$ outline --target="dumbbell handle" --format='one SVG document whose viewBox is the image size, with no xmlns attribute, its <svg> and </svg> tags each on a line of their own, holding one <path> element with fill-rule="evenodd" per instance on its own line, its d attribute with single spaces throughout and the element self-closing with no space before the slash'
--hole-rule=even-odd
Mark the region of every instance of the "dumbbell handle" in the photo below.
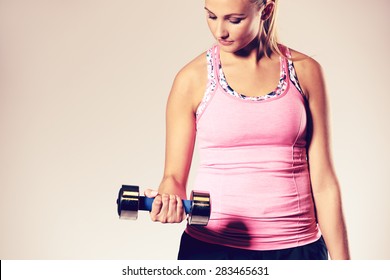
<svg viewBox="0 0 390 280">
<path fill-rule="evenodd" d="M 150 211 L 152 210 L 152 205 L 155 198 L 151 198 L 143 196 L 140 196 L 139 199 L 139 210 L 143 210 Z M 187 214 L 191 213 L 192 201 L 190 200 L 182 200 L 183 206 Z"/>
</svg>

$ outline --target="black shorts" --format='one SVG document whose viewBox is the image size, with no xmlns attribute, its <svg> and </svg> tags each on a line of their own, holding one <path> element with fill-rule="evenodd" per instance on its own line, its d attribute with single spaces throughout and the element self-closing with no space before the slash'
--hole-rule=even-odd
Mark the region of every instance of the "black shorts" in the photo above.
<svg viewBox="0 0 390 280">
<path fill-rule="evenodd" d="M 305 245 L 292 248 L 275 250 L 267 250 L 261 251 L 240 249 L 219 245 L 204 242 L 194 238 L 184 232 L 182 236 L 178 256 L 178 260 L 328 260 L 328 252 L 324 241 L 322 237 L 318 240 L 312 243 Z"/>
</svg>

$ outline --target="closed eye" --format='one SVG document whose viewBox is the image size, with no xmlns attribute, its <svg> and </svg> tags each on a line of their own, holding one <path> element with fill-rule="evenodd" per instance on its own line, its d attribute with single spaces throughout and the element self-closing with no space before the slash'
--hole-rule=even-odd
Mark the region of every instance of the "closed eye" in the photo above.
<svg viewBox="0 0 390 280">
<path fill-rule="evenodd" d="M 233 24 L 237 24 L 242 23 L 240 22 L 244 19 L 242 18 L 232 18 L 228 20 Z"/>
<path fill-rule="evenodd" d="M 233 13 L 231 14 L 226 15 L 222 18 L 225 20 L 229 20 L 228 21 L 233 24 L 238 24 L 246 18 L 245 14 Z M 217 20 L 217 16 L 207 8 L 205 6 L 205 9 L 207 13 L 209 19 L 213 20 Z"/>
</svg>

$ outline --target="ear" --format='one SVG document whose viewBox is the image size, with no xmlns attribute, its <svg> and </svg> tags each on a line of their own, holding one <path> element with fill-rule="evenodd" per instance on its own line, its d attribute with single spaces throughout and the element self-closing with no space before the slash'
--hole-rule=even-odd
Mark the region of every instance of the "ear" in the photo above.
<svg viewBox="0 0 390 280">
<path fill-rule="evenodd" d="M 267 3 L 264 8 L 261 14 L 261 19 L 264 20 L 268 20 L 272 14 L 274 10 L 275 5 L 273 1 L 271 1 Z"/>
</svg>

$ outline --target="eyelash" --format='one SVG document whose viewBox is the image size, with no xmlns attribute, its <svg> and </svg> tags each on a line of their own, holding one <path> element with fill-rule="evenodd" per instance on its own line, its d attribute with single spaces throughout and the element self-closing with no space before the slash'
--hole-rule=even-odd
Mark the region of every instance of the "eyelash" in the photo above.
<svg viewBox="0 0 390 280">
<path fill-rule="evenodd" d="M 234 24 L 238 24 L 242 22 L 241 21 L 244 19 L 236 19 L 234 20 L 230 20 L 229 19 L 230 23 Z M 216 20 L 217 18 L 217 17 L 209 15 L 208 18 L 212 20 Z"/>
<path fill-rule="evenodd" d="M 233 24 L 237 24 L 241 23 L 242 19 L 238 19 L 234 20 L 228 20 Z"/>
</svg>

